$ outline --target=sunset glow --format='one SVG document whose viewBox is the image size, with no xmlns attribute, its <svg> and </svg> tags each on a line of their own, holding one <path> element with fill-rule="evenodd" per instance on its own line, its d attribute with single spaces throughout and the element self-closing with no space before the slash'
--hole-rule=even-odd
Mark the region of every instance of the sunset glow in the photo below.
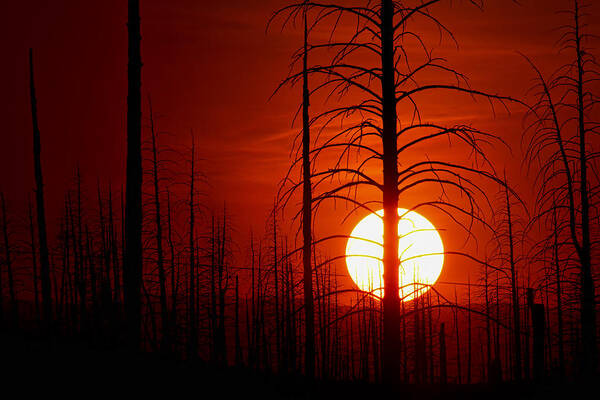
<svg viewBox="0 0 600 400">
<path fill-rule="evenodd" d="M 399 208 L 398 213 L 401 218 L 398 225 L 400 266 L 399 271 L 399 294 L 403 301 L 409 301 L 425 293 L 436 281 L 441 273 L 444 259 L 444 250 L 441 238 L 435 227 L 426 218 L 414 211 Z M 349 273 L 356 284 L 361 290 L 370 292 L 379 297 L 383 297 L 383 264 L 381 260 L 383 256 L 383 222 L 382 218 L 383 210 L 379 210 L 376 214 L 371 214 L 362 219 L 354 228 L 346 247 L 346 261 Z"/>
</svg>

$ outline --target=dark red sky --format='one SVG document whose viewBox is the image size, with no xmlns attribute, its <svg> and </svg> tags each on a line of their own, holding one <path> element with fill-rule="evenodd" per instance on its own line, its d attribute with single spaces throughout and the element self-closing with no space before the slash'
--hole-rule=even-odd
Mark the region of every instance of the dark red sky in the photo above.
<svg viewBox="0 0 600 400">
<path fill-rule="evenodd" d="M 261 232 L 279 181 L 287 170 L 292 133 L 291 120 L 299 100 L 298 88 L 288 89 L 269 101 L 269 97 L 281 79 L 287 75 L 290 54 L 300 43 L 299 33 L 293 30 L 264 32 L 268 18 L 284 1 L 251 1 L 141 0 L 143 84 L 144 97 L 151 93 L 161 130 L 171 132 L 173 144 L 186 145 L 190 140 L 190 129 L 194 130 L 204 162 L 202 168 L 210 180 L 210 202 L 217 205 L 226 200 L 234 216 L 238 230 L 246 233 L 251 225 Z M 0 189 L 7 193 L 10 206 L 20 211 L 33 186 L 27 59 L 28 47 L 34 47 L 45 181 L 48 189 L 47 202 L 50 218 L 58 218 L 64 192 L 72 180 L 75 166 L 79 163 L 84 180 L 93 186 L 98 178 L 105 184 L 120 185 L 124 175 L 127 47 L 126 2 L 122 0 L 85 1 L 75 0 L 50 1 L 24 0 L 5 3 L 2 8 L 4 20 L 0 27 L 3 57 L 0 69 L 2 129 L 0 151 Z M 555 12 L 571 5 L 567 0 L 523 0 L 519 6 L 508 0 L 490 0 L 482 12 L 460 1 L 439 7 L 439 14 L 454 33 L 460 45 L 458 51 L 442 44 L 439 52 L 470 77 L 472 86 L 521 98 L 531 85 L 532 74 L 517 51 L 530 55 L 547 73 L 561 63 L 554 45 L 559 35 L 553 30 L 563 23 L 565 16 Z M 441 99 L 429 105 L 438 119 L 444 122 L 459 121 L 494 131 L 513 145 L 512 155 L 506 149 L 492 153 L 500 171 L 504 162 L 509 174 L 524 191 L 530 189 L 521 172 L 519 139 L 522 114 L 517 108 L 511 116 L 501 110 L 494 119 L 485 104 Z M 590 14 L 600 16 L 600 3 L 591 1 Z M 590 30 L 598 33 L 597 18 L 590 18 Z"/>
</svg>

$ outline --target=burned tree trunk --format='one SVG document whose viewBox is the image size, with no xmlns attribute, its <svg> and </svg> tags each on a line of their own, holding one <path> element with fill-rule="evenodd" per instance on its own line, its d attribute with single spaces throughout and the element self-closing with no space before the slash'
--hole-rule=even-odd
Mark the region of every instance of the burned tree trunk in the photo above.
<svg viewBox="0 0 600 400">
<path fill-rule="evenodd" d="M 159 293 L 161 313 L 161 339 L 160 350 L 164 352 L 169 352 L 171 340 L 169 316 L 167 301 L 166 284 L 166 277 L 164 264 L 163 237 L 161 215 L 160 193 L 158 172 L 158 158 L 157 143 L 151 99 L 148 99 L 150 116 L 151 135 L 152 145 L 152 157 L 153 179 L 155 219 L 156 231 L 157 261 L 159 284 Z"/>
<path fill-rule="evenodd" d="M 235 277 L 235 334 L 234 332 L 235 340 L 235 365 L 239 367 L 243 365 L 243 360 L 241 343 L 240 326 L 240 317 L 239 315 L 240 311 L 239 288 L 239 283 L 238 274 Z"/>
<path fill-rule="evenodd" d="M 274 288 L 274 292 L 275 302 L 274 306 L 275 310 L 275 327 L 276 349 L 276 369 L 279 373 L 282 363 L 281 344 L 281 334 L 280 311 L 279 302 L 280 304 L 279 283 L 279 268 L 277 248 L 277 209 L 274 205 L 273 212 L 273 262 Z"/>
<path fill-rule="evenodd" d="M 276 12 L 275 17 L 285 14 L 287 23 L 309 10 L 315 10 L 315 25 L 331 23 L 331 35 L 337 38 L 304 46 L 304 58 L 308 51 L 319 54 L 319 50 L 335 52 L 328 63 L 307 68 L 305 57 L 302 72 L 291 74 L 280 86 L 305 81 L 308 74 L 325 76 L 325 82 L 314 88 L 314 92 L 323 91 L 341 98 L 352 92 L 358 91 L 362 100 L 357 102 L 354 93 L 345 98 L 353 98 L 316 115 L 311 121 L 322 120 L 324 126 L 339 120 L 345 125 L 342 129 L 312 150 L 312 156 L 317 157 L 319 153 L 342 148 L 334 167 L 322 172 L 308 173 L 309 164 L 307 158 L 303 158 L 305 199 L 307 177 L 314 177 L 312 191 L 324 188 L 321 194 L 313 197 L 312 201 L 315 208 L 327 200 L 343 200 L 352 204 L 353 212 L 361 209 L 372 212 L 371 205 L 382 203 L 373 199 L 364 203 L 354 194 L 363 185 L 380 190 L 383 203 L 383 270 L 382 375 L 384 383 L 397 383 L 401 362 L 399 275 L 398 238 L 398 201 L 401 193 L 431 183 L 453 186 L 473 200 L 479 189 L 475 184 L 466 183 L 461 177 L 462 172 L 477 175 L 497 181 L 494 174 L 447 161 L 420 161 L 399 170 L 399 154 L 413 148 L 419 143 L 451 134 L 469 138 L 469 142 L 484 132 L 459 126 L 445 127 L 421 121 L 420 113 L 412 95 L 440 90 L 450 90 L 502 101 L 508 98 L 472 90 L 458 83 L 420 84 L 414 82 L 413 76 L 426 69 L 441 69 L 451 74 L 452 80 L 462 81 L 462 75 L 450 68 L 437 65 L 429 51 L 425 50 L 426 61 L 419 67 L 410 66 L 402 38 L 406 35 L 414 36 L 421 46 L 425 47 L 418 33 L 405 31 L 406 24 L 416 16 L 429 15 L 428 7 L 437 1 L 425 2 L 413 7 L 390 0 L 381 0 L 357 6 L 306 1 L 285 7 Z M 414 118 L 399 131 L 398 110 L 400 102 L 414 108 Z M 356 31 L 347 36 L 335 29 L 346 19 L 356 21 Z M 412 141 L 410 132 L 404 146 L 398 147 L 398 135 L 412 130 L 429 132 Z M 348 152 L 368 152 L 356 168 L 346 157 Z M 351 55 L 364 51 L 369 57 L 370 63 L 355 63 Z M 365 137 L 378 138 L 377 149 L 362 142 Z M 294 184 L 283 196 L 286 202 L 301 184 Z M 383 174 L 383 182 L 372 178 L 372 170 Z M 305 256 L 305 277 L 308 278 L 308 263 L 311 256 Z M 347 119 L 358 117 L 359 122 L 346 125 Z M 431 18 L 439 29 L 446 30 L 437 19 Z M 294 64 L 301 61 L 302 51 L 294 57 Z M 348 365 L 349 373 L 354 376 L 354 362 Z M 307 372 L 313 361 L 307 352 Z M 456 207 L 445 200 L 438 203 L 444 206 Z M 468 215 L 475 217 L 472 209 L 463 211 Z M 331 183 L 329 178 L 339 178 L 339 183 Z M 439 173 L 448 174 L 449 179 L 440 178 Z M 311 229 L 304 217 L 305 230 Z M 303 109 L 306 113 L 308 105 L 305 100 Z M 305 129 L 303 146 L 307 146 Z M 430 134 L 429 129 L 434 129 L 438 133 Z M 415 207 L 433 205 L 422 203 Z M 305 202 L 303 213 L 308 212 Z M 297 159 L 292 167 L 299 165 Z M 307 346 L 312 344 L 307 337 Z"/>
<path fill-rule="evenodd" d="M 8 224 L 7 218 L 5 197 L 3 192 L 0 192 L 0 198 L 2 217 L 2 231 L 4 246 L 4 254 L 5 258 L 4 263 L 6 264 L 10 305 L 10 316 L 12 328 L 16 328 L 18 319 L 18 307 L 15 290 L 15 286 L 13 270 L 13 261 L 11 251 L 11 247 L 9 239 Z M 0 302 L 0 308 L 2 305 Z"/>
<path fill-rule="evenodd" d="M 35 315 L 36 321 L 40 322 L 39 292 L 37 255 L 35 239 L 35 232 L 33 212 L 33 207 L 30 198 L 28 204 L 28 215 L 30 239 L 30 246 L 32 265 L 33 279 L 34 301 L 34 305 Z M 0 297 L 2 297 L 1 291 L 0 293 Z"/>
<path fill-rule="evenodd" d="M 527 294 L 528 305 L 530 309 L 533 328 L 533 360 L 534 380 L 539 381 L 544 377 L 545 370 L 544 355 L 545 357 L 544 345 L 545 315 L 544 304 L 536 304 L 534 301 L 534 290 L 528 287 Z"/>
<path fill-rule="evenodd" d="M 560 41 L 563 50 L 573 51 L 573 57 L 567 68 L 559 69 L 548 84 L 538 69 L 530 60 L 539 80 L 540 94 L 533 108 L 534 130 L 529 146 L 530 159 L 535 158 L 551 142 L 557 151 L 542 162 L 549 164 L 553 163 L 562 164 L 557 168 L 548 168 L 541 180 L 541 193 L 539 202 L 542 209 L 539 214 L 550 215 L 551 208 L 557 206 L 568 210 L 568 226 L 571 244 L 574 248 L 579 270 L 579 306 L 581 330 L 581 345 L 578 364 L 580 374 L 587 375 L 595 373 L 597 365 L 596 314 L 595 284 L 592 269 L 592 249 L 593 241 L 590 227 L 594 204 L 594 196 L 597 191 L 597 185 L 593 187 L 588 168 L 593 172 L 592 164 L 595 156 L 586 142 L 590 140 L 588 133 L 595 131 L 597 123 L 591 120 L 591 114 L 586 112 L 597 104 L 598 100 L 589 88 L 597 75 L 596 64 L 590 50 L 585 47 L 586 37 L 592 36 L 584 32 L 586 25 L 582 20 L 585 15 L 579 1 L 573 1 L 573 8 L 569 13 L 573 18 L 571 23 L 563 26 L 565 32 Z M 558 93 L 561 99 L 555 103 L 552 92 L 563 89 L 571 96 Z M 573 134 L 569 136 L 566 124 L 570 121 L 574 122 Z M 571 114 L 564 117 L 564 121 L 560 121 L 562 109 Z M 557 186 L 553 183 L 556 178 L 562 179 Z"/>
<path fill-rule="evenodd" d="M 467 324 L 467 384 L 471 384 L 472 359 L 472 332 L 471 307 L 471 289 L 470 276 L 468 279 L 468 301 Z"/>
<path fill-rule="evenodd" d="M 590 224 L 590 196 L 588 188 L 588 170 L 589 156 L 586 149 L 586 134 L 588 130 L 585 125 L 585 114 L 584 91 L 583 86 L 586 81 L 584 77 L 584 51 L 581 44 L 582 36 L 580 29 L 580 16 L 579 3 L 575 1 L 574 19 L 576 60 L 577 70 L 576 86 L 577 92 L 577 118 L 579 142 L 578 156 L 581 191 L 581 244 L 579 251 L 581 266 L 581 284 L 582 288 L 581 307 L 582 349 L 583 359 L 582 372 L 588 376 L 595 372 L 597 364 L 596 322 L 595 285 L 592 273 L 592 266 Z"/>
<path fill-rule="evenodd" d="M 383 0 L 381 10 L 382 79 L 383 131 L 383 205 L 384 213 L 383 218 L 384 232 L 383 236 L 384 294 L 383 304 L 384 310 L 383 325 L 383 377 L 384 383 L 395 383 L 399 377 L 400 365 L 400 311 L 398 262 L 398 179 L 397 118 L 395 86 L 394 43 L 394 2 L 390 0 Z"/>
<path fill-rule="evenodd" d="M 80 299 L 80 318 L 81 332 L 87 334 L 89 330 L 87 310 L 87 295 L 86 272 L 86 263 L 84 255 L 83 244 L 82 212 L 81 191 L 81 179 L 79 167 L 76 168 L 77 189 L 77 235 L 73 235 L 74 247 L 77 246 L 77 252 L 79 256 L 79 279 L 77 283 Z M 76 239 L 77 244 L 74 244 Z"/>
<path fill-rule="evenodd" d="M 227 365 L 227 345 L 225 323 L 225 306 L 226 292 L 228 288 L 228 280 L 227 271 L 225 270 L 226 254 L 226 234 L 227 230 L 226 215 L 226 211 L 224 207 L 222 231 L 220 237 L 218 260 L 217 267 L 218 265 L 218 290 L 219 298 L 217 340 L 218 362 L 223 366 Z"/>
<path fill-rule="evenodd" d="M 520 325 L 520 314 L 517 287 L 517 281 L 516 266 L 514 256 L 514 252 L 513 231 L 511 209 L 508 188 L 505 187 L 507 214 L 508 231 L 510 271 L 511 292 L 512 300 L 513 324 L 513 335 L 514 357 L 514 378 L 517 382 L 522 379 L 522 364 Z"/>
<path fill-rule="evenodd" d="M 167 239 L 169 246 L 170 253 L 171 283 L 171 308 L 169 320 L 170 326 L 169 333 L 173 342 L 172 344 L 172 350 L 175 345 L 175 340 L 177 337 L 177 305 L 178 283 L 178 275 L 176 270 L 175 255 L 175 247 L 173 241 L 172 227 L 171 214 L 172 216 L 171 207 L 170 193 L 167 188 Z"/>
<path fill-rule="evenodd" d="M 439 354 L 440 360 L 440 384 L 447 384 L 447 361 L 446 348 L 445 327 L 445 323 L 442 322 L 440 328 L 439 336 L 440 356 Z"/>
<path fill-rule="evenodd" d="M 553 234 L 553 254 L 554 272 L 556 280 L 556 299 L 557 321 L 558 350 L 559 366 L 559 373 L 561 380 L 565 375 L 565 362 L 563 316 L 563 306 L 561 282 L 561 274 L 559 256 L 558 231 L 558 223 L 556 209 L 556 205 L 554 205 L 553 214 L 553 225 L 555 228 Z"/>
<path fill-rule="evenodd" d="M 109 184 L 109 198 L 108 202 L 109 210 L 109 237 L 112 256 L 113 276 L 113 302 L 117 304 L 121 303 L 121 289 L 119 267 L 119 257 L 118 250 L 117 235 L 114 220 L 112 196 L 112 188 Z"/>
<path fill-rule="evenodd" d="M 187 345 L 188 359 L 192 359 L 196 357 L 197 353 L 198 336 L 197 329 L 197 322 L 196 318 L 197 314 L 196 306 L 196 289 L 195 284 L 196 280 L 195 237 L 195 202 L 194 198 L 195 164 L 195 145 L 193 133 L 192 134 L 191 161 L 190 181 L 189 204 L 189 274 L 188 309 L 188 332 Z"/>
<path fill-rule="evenodd" d="M 36 202 L 39 246 L 40 252 L 40 276 L 42 296 L 42 307 L 45 329 L 50 329 L 52 321 L 52 304 L 51 289 L 50 270 L 47 239 L 46 220 L 45 213 L 43 180 L 41 160 L 41 143 L 37 112 L 37 103 L 34 79 L 33 60 L 33 52 L 31 48 L 29 53 L 30 73 L 30 94 L 33 134 L 34 169 L 36 185 Z"/>
<path fill-rule="evenodd" d="M 127 319 L 128 346 L 137 352 L 141 344 L 141 295 L 142 273 L 142 240 L 141 236 L 142 222 L 142 168 L 141 145 L 141 40 L 140 27 L 139 0 L 128 0 L 128 87 L 127 110 L 127 162 L 125 218 L 125 250 L 123 270 L 123 278 L 125 310 Z"/>
<path fill-rule="evenodd" d="M 303 268 L 304 290 L 305 334 L 305 371 L 306 377 L 310 380 L 314 379 L 315 371 L 314 304 L 313 293 L 311 260 L 312 242 L 312 198 L 310 152 L 309 100 L 308 75 L 308 35 L 307 14 L 305 8 L 304 13 L 304 44 L 303 67 L 303 104 L 302 108 L 303 122 L 302 150 L 303 170 L 303 206 L 302 221 L 303 243 Z"/>
</svg>

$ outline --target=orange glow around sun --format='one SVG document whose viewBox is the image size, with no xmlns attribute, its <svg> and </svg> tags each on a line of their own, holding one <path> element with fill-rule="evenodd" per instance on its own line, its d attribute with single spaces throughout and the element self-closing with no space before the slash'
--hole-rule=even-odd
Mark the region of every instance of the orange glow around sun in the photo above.
<svg viewBox="0 0 600 400">
<path fill-rule="evenodd" d="M 417 212 L 399 208 L 398 213 L 401 218 L 398 225 L 399 243 L 399 296 L 404 301 L 409 301 L 425 293 L 437 280 L 442 270 L 444 258 L 444 250 L 442 241 L 438 232 L 431 222 Z M 354 228 L 346 245 L 346 263 L 350 275 L 358 287 L 364 291 L 370 292 L 379 297 L 383 297 L 383 219 L 383 210 L 379 210 L 376 214 L 371 214 L 362 219 Z"/>
</svg>

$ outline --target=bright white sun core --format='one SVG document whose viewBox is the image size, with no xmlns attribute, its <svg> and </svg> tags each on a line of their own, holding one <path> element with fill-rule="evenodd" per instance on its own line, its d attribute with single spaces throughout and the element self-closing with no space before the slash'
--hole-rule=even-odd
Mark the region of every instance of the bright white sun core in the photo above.
<svg viewBox="0 0 600 400">
<path fill-rule="evenodd" d="M 401 218 L 398 223 L 399 247 L 399 296 L 404 301 L 409 301 L 425 293 L 437 280 L 442 270 L 444 258 L 444 250 L 442 241 L 438 232 L 431 222 L 417 212 L 399 208 L 398 213 Z M 354 228 L 347 243 L 346 250 L 346 261 L 349 274 L 360 289 L 367 292 L 371 292 L 376 296 L 383 298 L 383 238 L 383 210 L 379 210 L 376 214 L 371 214 L 362 219 Z"/>
</svg>

